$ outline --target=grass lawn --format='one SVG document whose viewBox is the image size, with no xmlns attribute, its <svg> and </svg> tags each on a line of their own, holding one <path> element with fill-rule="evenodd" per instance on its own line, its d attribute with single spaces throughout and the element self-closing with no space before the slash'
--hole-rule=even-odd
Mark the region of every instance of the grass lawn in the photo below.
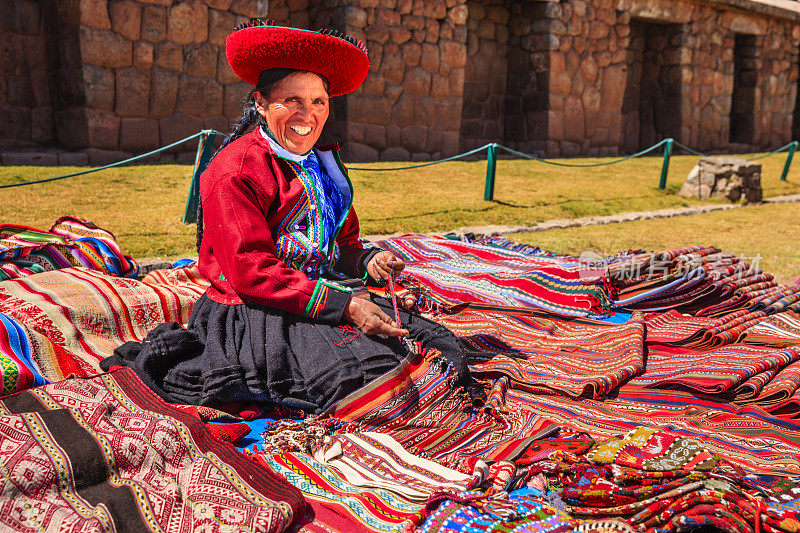
<svg viewBox="0 0 800 533">
<path fill-rule="evenodd" d="M 760 268 L 775 275 L 782 282 L 793 282 L 800 274 L 800 205 L 794 203 L 750 206 L 739 209 L 666 219 L 645 220 L 598 226 L 554 230 L 532 233 L 521 233 L 508 236 L 511 240 L 535 245 L 551 251 L 578 255 L 583 251 L 591 251 L 606 255 L 629 249 L 661 250 L 696 244 L 711 245 L 744 257 L 752 264 L 757 259 Z"/>
<path fill-rule="evenodd" d="M 363 234 L 449 231 L 462 226 L 492 224 L 530 224 L 554 218 L 569 218 L 708 203 L 675 195 L 697 158 L 693 156 L 674 156 L 672 160 L 666 191 L 657 189 L 661 166 L 661 157 L 643 157 L 616 165 L 581 169 L 552 166 L 532 161 L 498 160 L 494 202 L 483 202 L 486 161 L 446 163 L 412 170 L 380 172 L 352 171 L 351 175 L 356 191 L 356 205 L 361 221 Z M 110 169 L 83 176 L 43 184 L 0 190 L 0 221 L 47 229 L 61 215 L 70 214 L 89 219 L 115 233 L 124 251 L 136 257 L 179 257 L 194 253 L 194 226 L 185 226 L 180 221 L 185 206 L 192 169 L 191 165 L 148 165 Z M 762 182 L 765 196 L 800 193 L 800 162 L 795 162 L 786 182 L 779 181 L 785 153 L 763 159 Z M 67 167 L 10 167 L 0 167 L 0 184 L 34 180 L 81 170 Z M 647 235 L 630 234 L 630 240 L 616 248 L 646 247 Z M 352 165 L 385 168 L 404 166 L 403 162 Z M 709 224 L 705 235 L 713 235 L 720 228 Z M 559 160 L 574 163 L 599 161 L 595 159 Z M 605 227 L 579 231 L 595 232 L 612 231 Z M 747 225 L 754 236 L 759 224 Z M 734 220 L 741 210 L 726 214 Z M 696 241 L 693 236 L 687 235 L 685 241 Z"/>
</svg>

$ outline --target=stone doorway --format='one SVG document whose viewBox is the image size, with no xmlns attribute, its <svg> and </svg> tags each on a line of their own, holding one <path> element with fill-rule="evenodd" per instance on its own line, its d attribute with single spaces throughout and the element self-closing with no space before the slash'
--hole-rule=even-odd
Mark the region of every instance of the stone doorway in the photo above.
<svg viewBox="0 0 800 533">
<path fill-rule="evenodd" d="M 680 50 L 683 43 L 683 26 L 679 24 L 663 23 L 644 20 L 632 19 L 630 23 L 631 35 L 627 58 L 627 78 L 623 103 L 623 130 L 622 149 L 627 152 L 637 152 L 650 146 L 667 137 L 679 139 L 682 125 L 681 112 L 683 89 L 681 78 Z"/>
<path fill-rule="evenodd" d="M 743 34 L 736 34 L 734 40 L 734 70 L 733 89 L 730 118 L 730 124 L 729 143 L 753 145 L 756 118 L 755 113 L 755 102 L 758 79 L 757 59 L 758 49 L 755 35 Z"/>
</svg>

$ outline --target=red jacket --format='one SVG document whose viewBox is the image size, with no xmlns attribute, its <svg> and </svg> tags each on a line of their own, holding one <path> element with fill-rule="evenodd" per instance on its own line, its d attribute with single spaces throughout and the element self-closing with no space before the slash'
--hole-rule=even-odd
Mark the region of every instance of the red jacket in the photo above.
<svg viewBox="0 0 800 533">
<path fill-rule="evenodd" d="M 318 277 L 334 269 L 352 277 L 363 277 L 366 263 L 377 250 L 365 250 L 359 241 L 359 223 L 352 205 L 352 188 L 345 167 L 340 163 L 337 145 L 316 148 L 321 162 L 340 185 L 349 207 L 336 235 L 335 243 L 327 253 L 319 248 L 320 221 L 314 201 L 316 194 L 311 180 L 299 164 L 276 155 L 257 129 L 231 143 L 215 157 L 200 178 L 204 231 L 199 252 L 199 270 L 212 283 L 206 294 L 210 299 L 223 304 L 254 303 L 330 322 L 339 322 L 350 299 L 350 290 Z"/>
</svg>

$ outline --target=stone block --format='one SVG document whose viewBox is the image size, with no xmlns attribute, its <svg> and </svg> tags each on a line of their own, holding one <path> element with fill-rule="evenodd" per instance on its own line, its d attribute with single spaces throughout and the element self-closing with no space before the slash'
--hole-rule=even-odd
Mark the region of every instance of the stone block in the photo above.
<svg viewBox="0 0 800 533">
<path fill-rule="evenodd" d="M 96 109 L 112 110 L 114 106 L 115 88 L 115 78 L 112 70 L 91 65 L 84 65 L 82 69 L 82 75 L 85 98 L 85 102 L 88 107 Z"/>
<path fill-rule="evenodd" d="M 409 161 L 411 158 L 411 153 L 406 149 L 402 147 L 398 146 L 394 146 L 385 149 L 380 152 L 379 156 L 381 161 Z"/>
<path fill-rule="evenodd" d="M 367 76 L 365 81 L 361 88 L 362 90 L 362 94 L 378 95 L 382 95 L 385 93 L 386 85 L 386 79 L 379 73 L 375 73 Z"/>
<path fill-rule="evenodd" d="M 80 13 L 80 24 L 105 29 L 111 29 L 111 24 L 108 11 L 108 0 L 79 0 L 78 8 Z"/>
<path fill-rule="evenodd" d="M 116 149 L 118 146 L 120 118 L 110 111 L 101 110 L 85 109 L 88 140 L 88 146 L 105 149 Z"/>
<path fill-rule="evenodd" d="M 364 94 L 357 97 L 351 97 L 348 103 L 348 119 L 354 122 L 364 124 L 385 124 L 386 119 L 390 113 L 390 109 L 389 102 L 381 95 Z"/>
<path fill-rule="evenodd" d="M 87 147 L 89 142 L 85 109 L 81 108 L 67 109 L 69 110 L 57 111 L 54 114 L 56 133 L 56 137 L 59 145 L 68 149 L 78 149 Z M 4 115 L 2 106 L 0 108 L 0 118 L 7 128 L 9 124 Z"/>
<path fill-rule="evenodd" d="M 140 34 L 142 9 L 140 3 L 130 0 L 116 0 L 110 4 L 109 13 L 113 30 L 129 39 L 134 40 L 139 39 Z"/>
<path fill-rule="evenodd" d="M 402 47 L 401 53 L 404 61 L 406 65 L 410 66 L 414 66 L 419 65 L 421 57 L 422 48 L 419 44 L 415 43 L 409 43 Z"/>
<path fill-rule="evenodd" d="M 346 157 L 348 161 L 359 162 L 373 162 L 379 160 L 379 154 L 378 150 L 370 146 L 356 142 L 348 142 L 346 146 Z"/>
<path fill-rule="evenodd" d="M 133 49 L 133 65 L 140 68 L 149 69 L 153 66 L 154 54 L 154 48 L 153 44 L 145 41 L 135 41 Z"/>
<path fill-rule="evenodd" d="M 417 124 L 401 128 L 401 145 L 405 148 L 412 152 L 420 152 L 424 151 L 427 144 L 427 126 Z"/>
<path fill-rule="evenodd" d="M 209 42 L 214 45 L 220 46 L 224 46 L 226 38 L 236 25 L 236 16 L 232 13 L 225 11 L 211 10 L 209 13 Z"/>
<path fill-rule="evenodd" d="M 170 41 L 180 44 L 192 44 L 204 42 L 208 40 L 209 15 L 207 6 L 200 0 L 188 0 L 174 3 L 170 8 L 167 17 L 167 36 Z"/>
<path fill-rule="evenodd" d="M 58 166 L 58 157 L 56 153 L 52 151 L 26 151 L 22 152 L 6 151 L 2 153 L 2 164 L 9 166 Z"/>
<path fill-rule="evenodd" d="M 149 96 L 151 80 L 151 70 L 135 67 L 128 68 L 120 69 L 116 70 L 115 91 L 115 104 L 114 108 L 117 115 L 121 117 L 146 117 L 148 113 L 150 97 Z"/>
<path fill-rule="evenodd" d="M 216 79 L 222 84 L 226 84 L 235 82 L 239 80 L 238 76 L 231 69 L 226 57 L 224 47 L 219 47 L 216 68 Z"/>
<path fill-rule="evenodd" d="M 164 146 L 195 134 L 203 129 L 203 121 L 199 118 L 181 113 L 176 113 L 159 121 L 160 141 L 160 146 Z M 171 151 L 178 152 L 192 148 L 192 143 L 196 149 L 196 138 L 179 146 Z"/>
<path fill-rule="evenodd" d="M 116 150 L 110 150 L 94 148 L 88 148 L 83 151 L 87 157 L 89 165 L 94 166 L 101 166 L 119 162 L 120 161 L 130 158 L 132 154 Z"/>
<path fill-rule="evenodd" d="M 142 39 L 151 42 L 158 42 L 166 39 L 167 16 L 167 12 L 166 8 L 161 6 L 145 5 L 142 10 L 140 34 Z"/>
<path fill-rule="evenodd" d="M 214 117 L 208 117 L 203 120 L 204 128 L 207 129 L 212 129 L 227 135 L 227 133 L 231 131 L 231 121 L 229 118 L 222 116 L 218 116 Z"/>
<path fill-rule="evenodd" d="M 149 116 L 156 119 L 163 118 L 172 114 L 175 110 L 175 103 L 178 97 L 178 74 L 159 68 L 154 68 L 150 75 L 150 93 Z"/>
<path fill-rule="evenodd" d="M 407 93 L 403 93 L 392 107 L 390 117 L 390 123 L 394 124 L 402 128 L 416 123 L 416 118 L 414 112 L 414 101 L 412 96 Z M 381 119 L 384 120 L 386 115 L 382 115 Z"/>
<path fill-rule="evenodd" d="M 243 81 L 225 85 L 223 89 L 223 115 L 229 118 L 238 120 L 242 115 L 243 108 L 246 97 L 252 89 L 250 85 Z"/>
<path fill-rule="evenodd" d="M 743 197 L 747 203 L 760 202 L 762 198 L 761 179 L 761 164 L 730 156 L 711 156 L 701 158 L 688 176 L 679 193 L 684 196 L 703 198 L 717 197 L 726 198 L 734 202 Z"/>
<path fill-rule="evenodd" d="M 59 152 L 58 155 L 58 164 L 61 166 L 88 166 L 89 162 L 87 154 L 83 152 Z"/>
<path fill-rule="evenodd" d="M 183 62 L 184 67 L 183 72 L 190 75 L 205 77 L 215 77 L 217 68 L 218 51 L 216 47 L 206 43 L 202 44 L 186 45 L 183 50 L 184 57 Z"/>
<path fill-rule="evenodd" d="M 122 118 L 120 126 L 119 149 L 137 154 L 146 152 L 154 149 L 159 146 L 159 125 L 157 120 L 145 118 Z"/>
<path fill-rule="evenodd" d="M 248 18 L 267 18 L 269 10 L 269 0 L 234 0 L 230 7 L 230 11 Z"/>
<path fill-rule="evenodd" d="M 406 71 L 404 79 L 404 86 L 406 93 L 413 95 L 424 96 L 429 95 L 431 83 L 431 73 L 419 67 L 413 67 Z"/>
<path fill-rule="evenodd" d="M 390 81 L 398 84 L 402 84 L 405 71 L 405 63 L 404 63 L 398 46 L 393 43 L 385 46 L 384 52 L 382 58 L 382 72 L 387 81 Z"/>
<path fill-rule="evenodd" d="M 183 51 L 181 46 L 169 41 L 165 41 L 155 45 L 154 54 L 154 65 L 179 72 L 183 72 Z"/>
<path fill-rule="evenodd" d="M 226 11 L 230 8 L 233 0 L 204 0 L 205 3 L 211 8 L 215 10 Z"/>
<path fill-rule="evenodd" d="M 464 67 L 466 64 L 466 45 L 453 41 L 440 41 L 441 57 L 442 61 L 454 67 Z"/>
<path fill-rule="evenodd" d="M 390 28 L 391 41 L 399 45 L 402 45 L 410 40 L 412 35 L 409 30 L 402 26 L 398 26 Z"/>
<path fill-rule="evenodd" d="M 31 110 L 31 141 L 45 145 L 53 143 L 55 139 L 55 128 L 53 116 L 53 108 L 49 106 L 35 108 Z"/>
<path fill-rule="evenodd" d="M 132 42 L 123 36 L 109 30 L 101 29 L 88 26 L 80 26 L 80 50 L 83 63 L 109 68 L 118 68 L 132 65 Z"/>
<path fill-rule="evenodd" d="M 466 5 L 458 5 L 449 9 L 447 14 L 449 19 L 455 24 L 462 25 L 467 23 L 469 13 L 468 9 Z"/>
<path fill-rule="evenodd" d="M 351 5 L 345 5 L 345 23 L 349 26 L 357 28 L 364 28 L 367 24 L 367 14 L 365 10 Z"/>
<path fill-rule="evenodd" d="M 222 114 L 223 88 L 216 80 L 183 74 L 179 76 L 178 89 L 178 95 L 176 106 L 176 112 L 189 114 L 203 118 Z"/>
</svg>

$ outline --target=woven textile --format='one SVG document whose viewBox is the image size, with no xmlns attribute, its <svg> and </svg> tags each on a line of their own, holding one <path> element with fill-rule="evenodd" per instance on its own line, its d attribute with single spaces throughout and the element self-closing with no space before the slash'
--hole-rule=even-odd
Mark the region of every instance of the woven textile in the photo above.
<svg viewBox="0 0 800 533">
<path fill-rule="evenodd" d="M 493 311 L 476 311 L 467 308 L 458 314 L 437 316 L 436 320 L 453 331 L 468 348 L 486 352 L 486 359 L 471 368 L 477 377 L 505 375 L 513 382 L 513 387 L 532 392 L 555 391 L 572 396 L 603 397 L 628 379 L 644 371 L 644 348 L 645 327 L 641 314 L 635 314 L 626 324 L 618 325 L 587 319 L 554 316 L 539 312 L 526 313 Z"/>
<path fill-rule="evenodd" d="M 18 393 L 0 400 L 0 462 L 3 466 L 3 489 L 0 498 L 0 521 L 6 529 L 33 531 L 79 530 L 160 531 L 283 531 L 306 507 L 300 492 L 270 471 L 249 460 L 228 444 L 222 443 L 205 430 L 199 420 L 166 405 L 142 385 L 131 370 L 124 370 L 87 379 L 75 378 Z"/>
<path fill-rule="evenodd" d="M 506 393 L 506 402 L 509 409 L 531 412 L 551 420 L 562 428 L 578 432 L 585 432 L 597 440 L 609 439 L 641 426 L 666 429 L 677 436 L 695 439 L 714 454 L 750 473 L 792 475 L 800 474 L 800 425 L 793 421 L 773 416 L 757 407 L 739 407 L 733 404 L 718 402 L 711 398 L 703 399 L 686 392 L 645 389 L 625 385 L 621 388 L 618 396 L 600 401 L 589 399 L 574 399 L 558 396 L 545 396 L 510 390 Z"/>
<path fill-rule="evenodd" d="M 285 478 L 291 484 L 301 490 L 315 512 L 300 522 L 305 528 L 314 522 L 324 531 L 398 531 L 423 521 L 422 504 L 411 503 L 392 492 L 378 488 L 367 490 L 362 487 L 351 484 L 333 469 L 315 460 L 312 456 L 297 452 L 286 452 L 279 454 L 258 454 L 254 456 L 259 462 Z"/>
<path fill-rule="evenodd" d="M 423 294 L 428 303 L 445 308 L 467 302 L 485 306 L 507 306 L 542 309 L 561 314 L 579 316 L 608 313 L 611 305 L 609 289 L 603 278 L 586 277 L 583 265 L 547 255 L 537 256 L 503 248 L 443 238 L 409 235 L 375 242 L 377 246 L 390 250 L 405 260 L 407 265 L 400 283 Z"/>
<path fill-rule="evenodd" d="M 512 460 L 518 456 L 534 441 L 557 431 L 557 427 L 546 418 L 521 410 L 507 412 L 502 405 L 495 406 L 488 402 L 484 409 L 475 409 L 470 398 L 452 385 L 456 377 L 451 368 L 444 372 L 433 359 L 419 355 L 408 359 L 396 369 L 342 400 L 326 413 L 332 417 L 346 423 L 349 431 L 378 431 L 391 435 L 411 453 L 428 457 L 446 466 L 455 467 L 461 458 L 474 456 L 492 460 Z M 496 398 L 503 398 L 502 388 L 508 385 L 499 380 Z"/>
<path fill-rule="evenodd" d="M 501 509 L 493 502 L 466 499 L 464 503 L 451 500 L 444 502 L 427 521 L 421 531 L 425 533 L 489 532 L 498 531 L 521 533 L 563 533 L 575 531 L 579 523 L 568 515 L 553 508 L 540 500 L 531 497 L 510 495 L 506 504 Z M 628 529 L 622 529 L 619 533 L 627 533 Z M 609 528 L 608 533 L 616 531 Z"/>
<path fill-rule="evenodd" d="M 3 329 L 16 348 L 11 351 L 21 362 L 32 361 L 29 371 L 51 381 L 58 381 L 71 374 L 90 376 L 99 372 L 99 362 L 125 341 L 142 339 L 148 331 L 161 322 L 175 321 L 185 324 L 195 302 L 208 284 L 192 269 L 182 269 L 146 278 L 142 281 L 111 276 L 90 269 L 73 267 L 0 282 L 0 314 L 6 317 L 0 330 L 0 343 L 3 343 Z M 28 377 L 14 385 L 10 377 L 6 380 L 4 372 L 4 387 L 19 390 L 32 383 Z"/>
<path fill-rule="evenodd" d="M 73 266 L 84 267 L 103 272 L 110 275 L 136 278 L 139 269 L 138 264 L 130 257 L 123 254 L 111 233 L 90 222 L 74 217 L 65 216 L 58 219 L 48 232 L 24 226 L 8 224 L 0 224 L 0 281 Z"/>
</svg>

